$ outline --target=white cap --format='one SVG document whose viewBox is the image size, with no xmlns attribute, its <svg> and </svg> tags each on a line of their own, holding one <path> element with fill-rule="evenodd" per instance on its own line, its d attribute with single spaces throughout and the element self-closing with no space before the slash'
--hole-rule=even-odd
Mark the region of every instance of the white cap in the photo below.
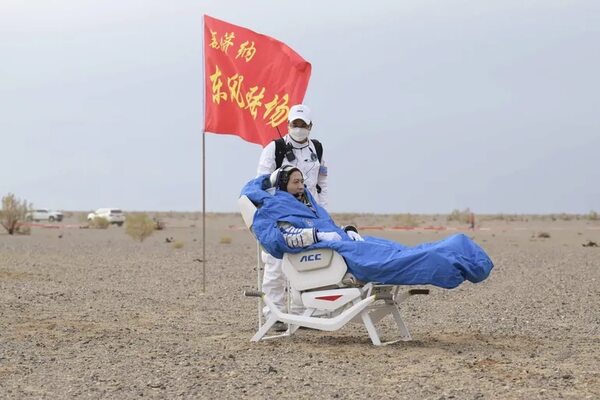
<svg viewBox="0 0 600 400">
<path fill-rule="evenodd" d="M 293 121 L 297 119 L 301 119 L 307 124 L 311 124 L 311 112 L 308 106 L 302 104 L 298 104 L 291 107 L 288 116 L 288 121 Z"/>
</svg>

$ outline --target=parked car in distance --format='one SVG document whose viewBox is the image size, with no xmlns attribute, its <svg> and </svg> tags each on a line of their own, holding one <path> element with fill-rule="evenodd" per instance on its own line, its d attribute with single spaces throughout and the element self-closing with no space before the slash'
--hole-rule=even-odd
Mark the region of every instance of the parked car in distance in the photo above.
<svg viewBox="0 0 600 400">
<path fill-rule="evenodd" d="M 33 221 L 37 222 L 42 221 L 47 221 L 52 222 L 57 221 L 59 222 L 63 220 L 63 213 L 57 211 L 53 211 L 48 209 L 37 209 L 29 211 L 26 215 L 26 221 Z"/>
<path fill-rule="evenodd" d="M 101 208 L 93 212 L 88 215 L 87 220 L 92 221 L 97 218 L 101 217 L 106 219 L 110 224 L 115 224 L 119 226 L 122 226 L 125 220 L 125 216 L 121 209 L 113 208 Z"/>
</svg>

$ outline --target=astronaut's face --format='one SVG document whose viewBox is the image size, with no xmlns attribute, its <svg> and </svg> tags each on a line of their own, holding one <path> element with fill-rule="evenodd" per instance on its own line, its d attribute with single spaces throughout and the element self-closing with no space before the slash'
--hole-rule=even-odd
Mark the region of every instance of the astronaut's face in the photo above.
<svg viewBox="0 0 600 400">
<path fill-rule="evenodd" d="M 291 194 L 296 197 L 300 197 L 304 192 L 304 179 L 300 171 L 295 170 L 290 174 L 287 185 L 287 192 Z"/>
</svg>

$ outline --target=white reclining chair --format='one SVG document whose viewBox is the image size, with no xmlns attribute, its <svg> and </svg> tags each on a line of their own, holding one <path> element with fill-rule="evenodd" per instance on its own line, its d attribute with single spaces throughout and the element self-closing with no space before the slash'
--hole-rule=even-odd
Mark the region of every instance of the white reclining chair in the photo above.
<svg viewBox="0 0 600 400">
<path fill-rule="evenodd" d="M 400 315 L 398 304 L 410 296 L 416 294 L 429 294 L 429 289 L 411 289 L 401 294 L 399 286 L 368 283 L 358 287 L 349 287 L 341 282 L 347 271 L 346 262 L 340 254 L 330 249 L 317 249 L 294 254 L 288 253 L 284 254 L 282 266 L 285 275 L 289 281 L 292 295 L 299 299 L 306 309 L 302 315 L 291 314 L 280 311 L 274 304 L 261 290 L 261 269 L 257 265 L 258 281 L 258 290 L 245 290 L 245 296 L 260 297 L 271 311 L 266 323 L 262 324 L 261 307 L 259 302 L 259 329 L 251 340 L 256 341 L 293 335 L 300 326 L 325 331 L 336 331 L 350 322 L 363 322 L 374 345 L 390 344 L 400 340 L 407 341 L 411 340 L 410 334 Z M 375 324 L 390 313 L 399 331 L 399 339 L 382 343 L 379 337 Z M 248 197 L 242 195 L 238 202 L 244 222 L 251 231 L 256 207 Z M 278 321 L 288 324 L 288 330 L 282 334 L 271 336 L 266 336 L 269 330 Z"/>
</svg>

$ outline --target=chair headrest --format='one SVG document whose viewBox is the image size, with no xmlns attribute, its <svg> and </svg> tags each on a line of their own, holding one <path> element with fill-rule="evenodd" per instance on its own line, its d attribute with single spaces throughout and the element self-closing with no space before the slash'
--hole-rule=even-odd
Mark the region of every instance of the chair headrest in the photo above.
<svg viewBox="0 0 600 400">
<path fill-rule="evenodd" d="M 256 212 L 257 208 L 247 196 L 243 195 L 238 199 L 238 205 L 240 209 L 240 212 L 245 223 L 249 230 L 251 229 L 253 222 L 254 216 Z"/>
</svg>

